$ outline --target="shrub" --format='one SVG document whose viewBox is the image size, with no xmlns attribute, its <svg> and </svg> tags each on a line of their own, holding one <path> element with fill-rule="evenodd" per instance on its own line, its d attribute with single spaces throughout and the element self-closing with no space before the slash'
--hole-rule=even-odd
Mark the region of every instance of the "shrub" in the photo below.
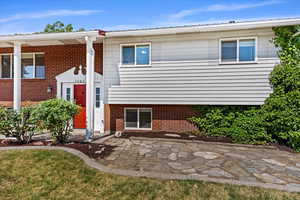
<svg viewBox="0 0 300 200">
<path fill-rule="evenodd" d="M 229 129 L 231 127 L 234 120 L 235 119 L 238 112 L 232 112 L 232 110 L 238 110 L 239 107 L 219 106 L 202 106 L 196 107 L 197 106 L 193 107 L 198 110 L 200 115 L 200 116 L 190 118 L 189 120 L 193 122 L 199 129 L 208 133 L 209 135 L 214 136 L 230 136 Z"/>
<path fill-rule="evenodd" d="M 264 116 L 260 114 L 260 110 L 256 109 L 251 109 L 253 110 L 249 110 L 242 113 L 238 113 L 237 117 L 234 120 L 229 130 L 230 134 L 230 137 L 234 140 L 232 141 L 240 143 L 257 144 L 261 144 L 271 142 L 272 140 L 271 136 L 268 134 L 264 125 L 264 120 L 263 118 Z"/>
<path fill-rule="evenodd" d="M 259 109 L 256 107 L 222 106 L 215 106 L 210 109 L 205 109 L 205 114 L 201 117 L 193 117 L 189 119 L 194 123 L 201 129 L 211 136 L 223 136 L 232 138 L 233 142 L 254 144 L 261 143 L 266 143 L 272 141 L 271 137 L 267 133 L 265 127 L 264 128 L 263 115 L 258 114 Z"/>
<path fill-rule="evenodd" d="M 35 108 L 31 107 L 23 107 L 20 112 L 16 112 L 16 111 L 1 107 L 0 108 L 0 134 L 2 134 L 6 136 L 7 137 L 14 137 L 18 140 L 17 141 L 23 144 L 25 144 L 29 143 L 32 139 L 32 137 L 38 129 L 38 124 L 32 114 Z"/>
<path fill-rule="evenodd" d="M 295 150 L 295 151 L 300 152 L 300 131 L 294 131 L 292 132 L 288 132 L 287 136 L 286 134 L 285 137 L 285 138 L 287 141 L 288 146 L 289 146 Z"/>
<path fill-rule="evenodd" d="M 50 131 L 52 135 L 56 140 L 57 142 L 61 143 L 65 143 L 68 139 L 71 134 L 72 129 L 71 122 L 71 121 L 74 116 L 78 111 L 78 106 L 70 102 L 66 101 L 62 99 L 52 99 L 43 102 L 39 104 L 35 110 L 34 114 L 36 118 L 40 120 L 42 128 L 44 128 Z"/>
</svg>

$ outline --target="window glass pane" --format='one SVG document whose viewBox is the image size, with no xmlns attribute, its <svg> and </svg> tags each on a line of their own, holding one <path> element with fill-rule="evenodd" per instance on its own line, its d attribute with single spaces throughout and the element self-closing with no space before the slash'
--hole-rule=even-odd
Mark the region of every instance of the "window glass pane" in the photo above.
<svg viewBox="0 0 300 200">
<path fill-rule="evenodd" d="M 96 96 L 95 94 L 96 98 L 96 108 L 99 108 L 100 106 L 100 88 L 96 88 Z"/>
<path fill-rule="evenodd" d="M 237 41 L 222 41 L 221 54 L 221 60 L 225 62 L 236 61 L 237 55 Z"/>
<path fill-rule="evenodd" d="M 124 46 L 126 47 L 122 47 L 122 64 L 134 64 L 135 62 L 135 47 L 133 46 Z"/>
<path fill-rule="evenodd" d="M 22 54 L 21 67 L 22 65 L 22 77 L 25 78 L 34 78 L 34 73 L 33 58 L 33 54 Z"/>
<path fill-rule="evenodd" d="M 255 40 L 253 39 L 249 40 L 240 40 L 239 43 L 239 61 L 254 61 L 255 59 Z"/>
<path fill-rule="evenodd" d="M 136 59 L 136 64 L 141 65 L 148 65 L 149 63 L 149 45 L 138 45 L 136 48 L 136 53 L 137 53 L 136 58 L 137 60 Z"/>
<path fill-rule="evenodd" d="M 140 109 L 139 112 L 140 110 L 139 115 L 139 128 L 151 128 L 151 109 Z"/>
<path fill-rule="evenodd" d="M 44 58 L 44 54 L 35 54 L 35 64 L 36 68 L 35 75 L 36 78 L 45 78 L 45 73 Z"/>
<path fill-rule="evenodd" d="M 126 117 L 125 115 L 126 119 L 125 126 L 127 128 L 138 128 L 137 125 L 138 124 L 137 121 L 138 117 L 137 116 L 137 109 L 126 109 Z"/>
<path fill-rule="evenodd" d="M 71 89 L 70 88 L 66 88 L 66 100 L 69 101 L 71 100 Z"/>
<path fill-rule="evenodd" d="M 9 55 L 2 55 L 1 58 L 1 78 L 10 78 L 11 64 L 11 56 Z"/>
</svg>

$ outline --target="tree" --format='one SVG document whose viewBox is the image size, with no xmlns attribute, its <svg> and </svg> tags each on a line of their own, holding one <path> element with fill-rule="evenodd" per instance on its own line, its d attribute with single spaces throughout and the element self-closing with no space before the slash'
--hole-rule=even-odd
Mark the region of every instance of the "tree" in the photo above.
<svg viewBox="0 0 300 200">
<path fill-rule="evenodd" d="M 65 25 L 63 22 L 59 21 L 57 21 L 52 24 L 47 24 L 45 27 L 43 32 L 49 33 L 54 32 L 73 32 L 74 30 L 73 26 L 74 25 L 70 24 Z M 83 31 L 86 29 L 81 28 L 76 31 Z"/>
</svg>

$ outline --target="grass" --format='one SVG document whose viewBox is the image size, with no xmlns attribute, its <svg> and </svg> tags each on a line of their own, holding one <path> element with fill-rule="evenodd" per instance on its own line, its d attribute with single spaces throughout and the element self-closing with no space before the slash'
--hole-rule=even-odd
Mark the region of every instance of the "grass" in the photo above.
<svg viewBox="0 0 300 200">
<path fill-rule="evenodd" d="M 193 199 L 216 200 L 263 200 L 268 199 L 273 200 L 282 199 L 287 200 L 300 199 L 300 194 L 284 192 L 273 190 L 269 190 L 253 187 L 238 186 L 226 184 L 220 184 L 195 181 L 180 181 L 168 180 L 170 181 L 142 178 L 136 178 L 107 174 L 90 168 L 82 161 L 78 158 L 68 153 L 61 151 L 33 150 L 24 150 L 20 151 L 0 151 L 0 200 L 11 199 L 70 199 L 74 200 L 81 199 L 85 200 L 96 199 L 110 199 L 114 200 L 125 199 L 133 200 L 134 199 L 172 199 L 170 200 L 183 199 L 188 200 Z"/>
</svg>

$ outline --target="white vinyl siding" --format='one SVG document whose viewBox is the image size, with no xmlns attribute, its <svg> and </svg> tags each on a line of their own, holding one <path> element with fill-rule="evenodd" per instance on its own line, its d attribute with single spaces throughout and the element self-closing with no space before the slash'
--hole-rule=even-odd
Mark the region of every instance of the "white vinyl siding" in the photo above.
<svg viewBox="0 0 300 200">
<path fill-rule="evenodd" d="M 105 103 L 112 104 L 135 104 L 204 105 L 261 105 L 272 91 L 269 82 L 269 75 L 278 60 L 276 53 L 276 49 L 271 42 L 273 35 L 272 28 L 260 29 L 237 31 L 231 31 L 203 33 L 158 36 L 115 38 L 106 38 L 104 41 L 104 68 L 105 90 Z M 220 39 L 225 38 L 257 38 L 257 61 L 254 63 L 232 64 L 220 65 L 219 45 Z M 144 42 L 151 42 L 152 56 L 151 63 L 151 67 L 138 67 L 128 68 L 119 66 L 120 60 L 120 45 L 128 43 L 142 43 Z"/>
</svg>

